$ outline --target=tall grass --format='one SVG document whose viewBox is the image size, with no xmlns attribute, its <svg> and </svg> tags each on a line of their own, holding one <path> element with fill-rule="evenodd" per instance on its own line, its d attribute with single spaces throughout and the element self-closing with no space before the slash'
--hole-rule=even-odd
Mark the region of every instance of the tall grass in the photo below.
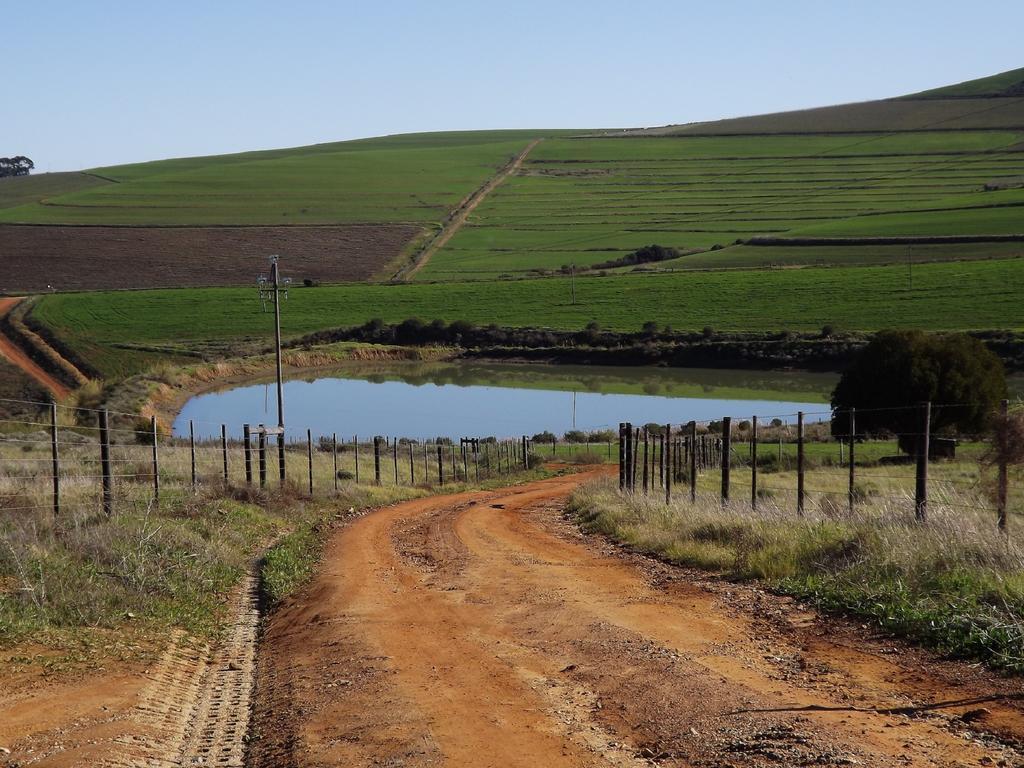
<svg viewBox="0 0 1024 768">
<path fill-rule="evenodd" d="M 712 570 L 732 579 L 759 579 L 775 590 L 808 599 L 821 608 L 869 619 L 885 630 L 919 641 L 948 654 L 982 659 L 997 667 L 1024 673 L 1024 545 L 998 531 L 990 514 L 979 511 L 978 501 L 950 488 L 942 489 L 942 502 L 931 504 L 927 524 L 914 522 L 911 500 L 889 496 L 868 499 L 852 513 L 824 499 L 801 517 L 765 498 L 754 511 L 747 502 L 724 505 L 712 494 L 700 494 L 695 504 L 684 498 L 666 505 L 662 498 L 620 494 L 612 482 L 600 481 L 583 486 L 571 499 L 570 510 L 582 525 L 679 564 Z"/>
</svg>

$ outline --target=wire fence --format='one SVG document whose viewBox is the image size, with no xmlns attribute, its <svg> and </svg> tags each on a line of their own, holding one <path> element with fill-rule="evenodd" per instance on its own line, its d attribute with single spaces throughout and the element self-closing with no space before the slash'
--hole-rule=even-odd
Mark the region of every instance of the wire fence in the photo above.
<svg viewBox="0 0 1024 768">
<path fill-rule="evenodd" d="M 680 494 L 694 502 L 714 494 L 723 505 L 744 504 L 755 510 L 763 503 L 802 516 L 814 512 L 833 516 L 883 501 L 894 507 L 904 506 L 917 521 L 926 522 L 931 504 L 989 515 L 994 525 L 1006 532 L 1011 515 L 1024 515 L 1021 468 L 1011 460 L 1021 449 L 1011 443 L 1009 403 L 1004 401 L 994 414 L 978 402 L 802 412 L 767 416 L 726 416 L 714 421 L 638 426 L 623 421 L 619 429 L 619 489 L 625 493 L 662 494 L 667 504 Z"/>
</svg>

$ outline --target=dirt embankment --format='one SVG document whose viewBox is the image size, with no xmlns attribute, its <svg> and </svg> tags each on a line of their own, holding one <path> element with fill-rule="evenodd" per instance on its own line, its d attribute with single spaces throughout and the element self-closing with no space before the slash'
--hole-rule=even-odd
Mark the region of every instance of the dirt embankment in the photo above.
<svg viewBox="0 0 1024 768">
<path fill-rule="evenodd" d="M 70 388 L 37 363 L 17 344 L 3 333 L 0 328 L 0 354 L 32 379 L 50 391 L 57 400 L 64 400 L 70 393 Z M 0 318 L 4 317 L 14 309 L 23 299 L 19 298 L 0 298 Z"/>
<path fill-rule="evenodd" d="M 420 500 L 385 508 L 359 520 L 333 537 L 318 577 L 269 621 L 260 654 L 250 760 L 254 766 L 575 766 L 1024 765 L 1024 716 L 1017 682 L 997 678 L 963 664 L 940 661 L 849 624 L 824 619 L 791 601 L 627 555 L 598 539 L 584 537 L 560 517 L 563 501 L 585 474 L 499 490 Z"/>
<path fill-rule="evenodd" d="M 254 284 L 258 272 L 269 270 L 267 259 L 273 253 L 285 257 L 284 273 L 300 281 L 306 278 L 328 282 L 367 280 L 393 259 L 422 231 L 419 226 L 402 224 L 303 226 L 137 227 L 0 225 L 0 251 L 3 255 L 5 278 L 0 290 L 37 293 L 51 290 L 129 289 L 192 286 L 226 286 Z"/>
</svg>

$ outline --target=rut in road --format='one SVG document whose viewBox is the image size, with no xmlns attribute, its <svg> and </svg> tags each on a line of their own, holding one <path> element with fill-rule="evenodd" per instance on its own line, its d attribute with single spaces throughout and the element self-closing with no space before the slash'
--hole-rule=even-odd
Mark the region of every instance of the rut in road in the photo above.
<svg viewBox="0 0 1024 768">
<path fill-rule="evenodd" d="M 603 766 L 1024 765 L 1024 712 L 1018 702 L 991 700 L 984 704 L 924 712 L 915 716 L 856 711 L 1013 693 L 1020 685 L 871 636 L 855 625 L 823 619 L 790 600 L 643 559 L 579 532 L 561 517 L 565 499 L 575 486 L 604 469 L 491 492 L 466 493 L 399 504 L 366 515 L 338 532 L 328 544 L 322 569 L 313 582 L 269 620 L 261 647 L 249 758 L 253 766 Z"/>
</svg>

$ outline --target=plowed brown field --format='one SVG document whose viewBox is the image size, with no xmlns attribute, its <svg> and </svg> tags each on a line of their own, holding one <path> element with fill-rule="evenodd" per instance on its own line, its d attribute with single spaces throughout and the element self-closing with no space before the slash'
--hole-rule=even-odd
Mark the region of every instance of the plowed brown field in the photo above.
<svg viewBox="0 0 1024 768">
<path fill-rule="evenodd" d="M 258 271 L 267 269 L 267 256 L 278 254 L 287 257 L 287 274 L 300 281 L 307 278 L 329 282 L 364 281 L 389 264 L 421 230 L 414 225 L 378 225 L 239 227 L 104 227 L 0 225 L 0 252 L 3 264 L 0 292 L 40 292 L 48 290 L 95 290 L 100 289 L 245 285 L 253 282 Z"/>
<path fill-rule="evenodd" d="M 266 767 L 301 766 L 768 766 L 832 765 L 905 766 L 1024 765 L 1024 721 L 1019 682 L 1004 680 L 963 664 L 941 661 L 850 624 L 824 619 L 790 600 L 650 562 L 578 533 L 560 514 L 566 496 L 586 473 L 492 492 L 469 493 L 404 503 L 366 516 L 334 536 L 317 579 L 269 622 L 260 656 L 249 764 Z"/>
</svg>

